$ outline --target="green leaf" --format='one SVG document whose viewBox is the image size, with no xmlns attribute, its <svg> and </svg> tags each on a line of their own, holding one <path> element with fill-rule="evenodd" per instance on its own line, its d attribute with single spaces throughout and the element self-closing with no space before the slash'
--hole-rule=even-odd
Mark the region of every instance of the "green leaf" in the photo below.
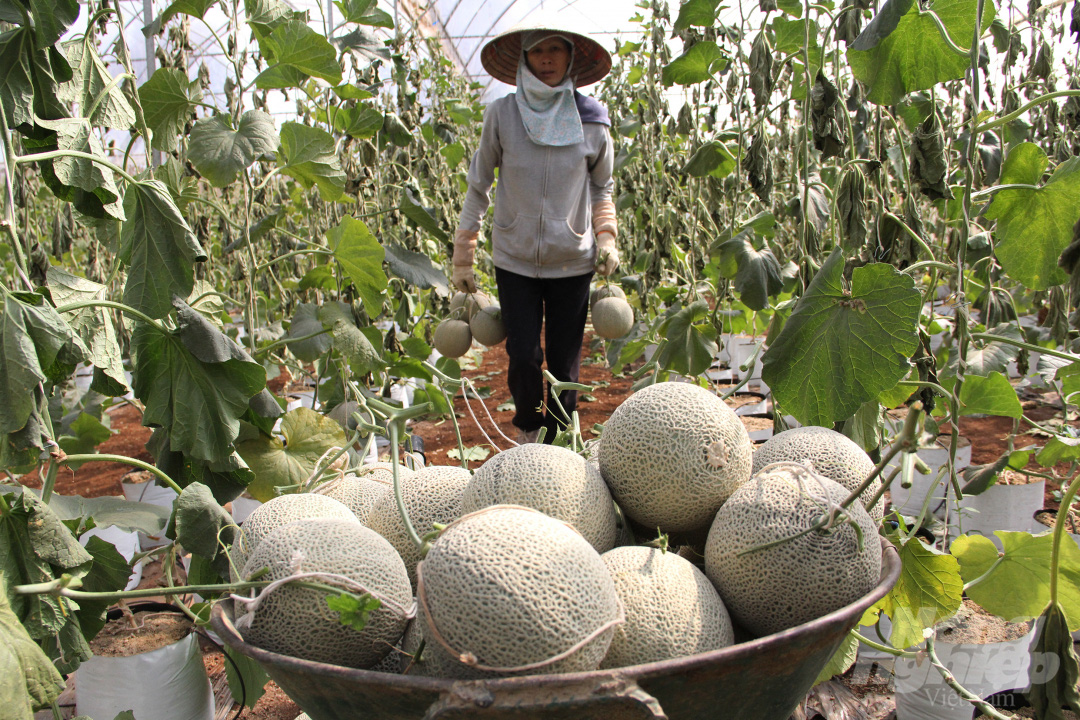
<svg viewBox="0 0 1080 720">
<path fill-rule="evenodd" d="M 807 21 L 802 19 L 789 19 L 781 16 L 774 19 L 772 24 L 775 34 L 775 51 L 780 54 L 785 55 L 801 51 L 805 44 L 805 35 L 807 31 Z M 811 45 L 809 49 L 813 63 L 820 52 L 818 41 L 820 30 L 817 21 L 809 20 L 809 26 Z"/>
<path fill-rule="evenodd" d="M 328 41 L 304 22 L 292 19 L 278 27 L 261 44 L 269 66 L 256 77 L 256 86 L 261 89 L 274 89 L 300 87 L 312 76 L 336 85 L 342 81 L 342 74 L 336 51 Z"/>
<path fill-rule="evenodd" d="M 1072 240 L 1072 229 L 1077 220 L 1076 208 L 1080 205 L 1080 157 L 1074 156 L 1057 167 L 1048 181 L 1036 190 L 1006 189 L 998 192 L 986 211 L 986 218 L 997 221 L 995 254 L 1010 277 L 1033 290 L 1044 290 L 1067 281 L 1068 276 L 1058 265 L 1058 258 Z M 1042 149 L 1031 143 L 1024 143 L 1013 148 L 1003 164 L 1000 183 L 1038 184 L 1049 163 Z"/>
<path fill-rule="evenodd" d="M 47 381 L 55 365 L 80 362 L 79 357 L 85 357 L 85 348 L 76 334 L 52 307 L 43 303 L 24 302 L 11 293 L 3 297 L 3 311 L 0 315 L 0 435 L 15 433 L 25 426 L 36 408 L 34 391 L 38 384 Z"/>
<path fill-rule="evenodd" d="M 69 455 L 93 453 L 98 445 L 109 439 L 115 433 L 97 418 L 82 411 L 71 425 L 71 434 L 61 435 L 57 440 L 62 450 Z M 78 468 L 83 463 L 67 462 L 67 466 L 74 470 Z"/>
<path fill-rule="evenodd" d="M 110 312 L 104 307 L 85 307 L 64 314 L 65 319 L 82 340 L 88 351 L 88 360 L 122 387 L 128 388 L 123 366 L 123 358 Z M 106 300 L 106 286 L 72 274 L 58 267 L 51 266 L 47 272 L 47 280 L 51 297 L 58 307 L 81 302 Z"/>
<path fill-rule="evenodd" d="M 710 311 L 706 300 L 698 300 L 668 317 L 660 326 L 660 333 L 666 340 L 659 352 L 657 359 L 661 367 L 669 371 L 684 375 L 697 376 L 710 367 L 718 349 L 716 329 L 708 322 Z"/>
<path fill-rule="evenodd" d="M 54 494 L 50 500 L 49 506 L 61 520 L 68 521 L 74 520 L 85 526 L 91 518 L 96 526 L 114 526 L 124 531 L 137 531 L 150 535 L 158 535 L 165 527 L 171 513 L 171 508 L 146 503 L 130 501 L 120 497 L 105 496 L 96 498 L 83 498 L 79 496 L 66 496 Z"/>
<path fill-rule="evenodd" d="M 1067 707 L 1075 714 L 1080 714 L 1080 692 L 1077 687 L 1080 680 L 1080 659 L 1077 655 L 1072 638 L 1066 625 L 1065 614 L 1060 604 L 1050 604 L 1037 621 L 1037 638 L 1031 649 L 1032 657 L 1042 659 L 1042 663 L 1032 662 L 1031 675 L 1031 688 L 1027 693 L 1036 717 L 1046 720 L 1065 720 L 1062 708 Z M 1050 673 L 1053 658 L 1058 660 L 1056 671 Z"/>
<path fill-rule="evenodd" d="M 995 341 L 983 343 L 973 342 L 968 348 L 966 375 L 988 376 L 993 372 L 1005 372 L 1009 362 L 1016 359 L 1019 351 L 1014 345 Z M 1003 323 L 989 330 L 991 334 L 1019 341 L 1024 341 L 1022 333 L 1015 323 Z M 939 376 L 955 375 L 958 367 L 958 358 L 950 358 L 948 365 L 943 371 L 939 371 Z"/>
<path fill-rule="evenodd" d="M 314 185 L 318 186 L 320 195 L 324 201 L 331 202 L 341 197 L 344 191 L 345 175 L 341 168 L 333 137 L 325 131 L 294 122 L 285 122 L 281 130 L 281 145 L 278 156 L 281 173 L 297 179 L 307 190 Z"/>
<path fill-rule="evenodd" d="M 234 500 L 254 478 L 254 474 L 236 451 L 231 452 L 220 461 L 207 462 L 173 450 L 170 444 L 168 431 L 162 428 L 156 428 L 153 433 L 146 447 L 155 456 L 157 467 L 171 478 L 183 489 L 195 483 L 201 483 L 210 489 L 216 501 L 220 504 Z M 244 421 L 254 425 L 259 418 L 252 412 L 246 412 L 241 417 L 241 428 Z M 270 428 L 265 429 L 268 433 Z"/>
<path fill-rule="evenodd" d="M 769 307 L 769 297 L 777 295 L 784 288 L 780 265 L 770 249 L 757 250 L 754 246 L 750 235 L 744 232 L 718 246 L 717 250 L 720 256 L 721 272 L 726 279 L 734 279 L 735 290 L 740 301 L 752 310 L 757 311 Z"/>
<path fill-rule="evenodd" d="M 916 536 L 900 546 L 896 536 L 889 537 L 899 551 L 902 565 L 900 576 L 892 590 L 875 607 L 881 607 L 893 622 L 890 641 L 893 646 L 901 649 L 916 646 L 923 641 L 923 630 L 954 614 L 960 607 L 964 586 L 956 558 L 928 546 Z"/>
<path fill-rule="evenodd" d="M 177 207 L 164 184 L 155 180 L 130 182 L 125 190 L 124 207 L 127 220 L 122 224 L 119 257 L 128 267 L 128 276 L 124 291 L 124 303 L 154 318 L 162 318 L 172 310 L 172 296 L 188 297 L 194 286 L 193 263 L 206 261 L 207 256 Z"/>
<path fill-rule="evenodd" d="M 257 476 L 247 489 L 252 497 L 265 502 L 276 496 L 275 486 L 294 485 L 306 480 L 314 469 L 316 461 L 331 447 L 343 447 L 347 440 L 344 431 L 337 422 L 307 408 L 301 407 L 285 414 L 280 429 L 281 437 L 261 437 L 241 442 L 238 446 L 238 451 Z"/>
<path fill-rule="evenodd" d="M 419 289 L 435 288 L 438 293 L 444 296 L 449 294 L 449 283 L 444 273 L 432 263 L 431 259 L 425 254 L 409 250 L 393 243 L 388 243 L 385 247 L 385 259 L 392 274 L 404 280 L 411 285 Z"/>
<path fill-rule="evenodd" d="M 374 61 L 379 60 L 390 61 L 391 51 L 387 46 L 386 42 L 373 33 L 362 28 L 358 28 L 348 34 L 334 39 L 334 42 L 342 52 L 350 52 L 357 63 L 357 70 L 370 66 Z"/>
<path fill-rule="evenodd" d="M 238 174 L 258 159 L 274 154 L 279 144 L 272 117 L 262 110 L 252 110 L 244 113 L 235 131 L 231 126 L 231 116 L 220 114 L 196 122 L 191 131 L 188 156 L 198 171 L 217 187 L 224 187 L 232 183 Z"/>
<path fill-rule="evenodd" d="M 716 20 L 719 0 L 687 0 L 680 5 L 678 16 L 673 27 L 673 32 L 680 32 L 692 26 L 711 28 Z"/>
<path fill-rule="evenodd" d="M 1005 376 L 998 372 L 994 372 L 986 377 L 975 375 L 967 376 L 961 390 L 960 400 L 961 408 L 961 415 L 985 414 L 999 416 L 1018 418 L 1022 417 L 1022 409 L 1016 391 Z"/>
<path fill-rule="evenodd" d="M 185 487 L 176 501 L 175 526 L 176 539 L 184 549 L 196 554 L 211 562 L 223 576 L 228 576 L 228 562 L 221 548 L 232 544 L 237 526 L 231 515 L 217 502 L 209 488 L 202 483 L 194 482 Z"/>
<path fill-rule="evenodd" d="M 66 30 L 78 19 L 80 12 L 80 3 L 76 0 L 29 0 L 30 11 L 33 17 L 36 43 L 38 47 L 43 48 L 53 45 L 64 35 Z"/>
<path fill-rule="evenodd" d="M 226 645 L 223 651 L 234 661 L 225 663 L 227 678 L 232 696 L 236 703 L 242 703 L 252 709 L 265 692 L 265 688 L 270 679 L 258 662 Z"/>
<path fill-rule="evenodd" d="M 43 180 L 57 197 L 73 204 L 80 213 L 99 219 L 109 217 L 122 221 L 125 216 L 119 201 L 119 192 L 115 184 L 112 171 L 87 158 L 67 156 L 39 163 Z M 50 141 L 35 149 L 41 151 L 58 150 L 72 150 L 90 154 L 105 161 L 105 153 L 98 138 L 98 134 L 86 120 L 70 118 L 54 121 L 39 119 L 37 124 L 56 133 Z"/>
<path fill-rule="evenodd" d="M 829 426 L 854 414 L 861 406 L 895 385 L 910 370 L 909 358 L 918 347 L 916 328 L 922 299 L 911 278 L 884 264 L 876 263 L 854 269 L 851 292 L 843 288 L 844 256 L 837 250 L 826 261 L 796 305 L 780 334 L 764 354 L 762 376 L 782 406 L 803 424 Z"/>
<path fill-rule="evenodd" d="M 449 235 L 441 228 L 434 208 L 425 207 L 422 203 L 422 199 L 414 189 L 407 186 L 403 190 L 401 203 L 399 210 L 410 220 L 431 234 L 437 239 L 444 242 L 449 239 Z"/>
<path fill-rule="evenodd" d="M 951 553 L 959 560 L 961 576 L 966 583 L 974 583 L 966 591 L 969 597 L 987 611 L 1012 622 L 1021 622 L 1039 616 L 1050 601 L 1049 586 L 1052 536 L 1050 532 L 1035 536 L 1024 532 L 994 531 L 1002 545 L 1002 554 L 991 539 L 977 535 L 967 535 L 956 538 L 951 547 Z M 1080 629 L 1080 548 L 1066 537 L 1060 548 L 1059 567 L 1058 599 L 1069 620 L 1070 630 Z"/>
<path fill-rule="evenodd" d="M 457 167 L 464 158 L 466 153 L 464 146 L 460 143 L 456 142 L 439 149 L 440 154 L 445 158 L 449 166 L 453 169 Z"/>
<path fill-rule="evenodd" d="M 338 319 L 332 324 L 333 345 L 335 349 L 348 360 L 353 375 L 361 376 L 384 368 L 385 364 L 375 348 L 363 333 L 352 323 L 344 319 Z"/>
<path fill-rule="evenodd" d="M 0 65 L 6 70 L 0 77 L 0 98 L 9 127 L 14 128 L 27 125 L 33 125 L 35 121 L 34 107 L 34 89 L 31 77 L 30 57 L 34 50 L 32 43 L 32 32 L 27 29 L 19 28 L 0 34 Z"/>
<path fill-rule="evenodd" d="M 465 448 L 464 459 L 470 462 L 483 462 L 490 454 L 490 448 L 483 446 L 472 446 Z M 462 459 L 461 454 L 457 448 L 451 448 L 447 453 L 447 457 L 453 460 L 459 461 Z"/>
<path fill-rule="evenodd" d="M 372 137 L 383 127 L 384 115 L 376 109 L 368 106 L 359 106 L 354 108 L 333 107 L 329 108 L 330 116 L 330 121 L 336 131 L 350 136 L 357 139 L 367 139 Z M 326 111 L 319 111 L 319 117 L 325 119 Z"/>
<path fill-rule="evenodd" d="M 351 593 L 343 592 L 337 596 L 326 596 L 326 602 L 330 610 L 338 613 L 338 619 L 341 624 L 356 631 L 362 631 L 366 626 L 370 613 L 380 608 L 382 604 L 379 600 L 365 593 L 359 596 Z"/>
<path fill-rule="evenodd" d="M 249 399 L 265 387 L 265 370 L 232 340 L 223 334 L 198 313 L 177 298 L 177 331 L 165 334 L 143 322 L 137 325 L 132 338 L 132 349 L 135 357 L 134 392 L 145 405 L 143 424 L 167 429 L 171 450 L 208 462 L 222 462 L 232 454 L 232 444 L 239 434 L 239 419 L 248 409 Z"/>
<path fill-rule="evenodd" d="M 1031 454 L 1029 451 L 1006 451 L 996 460 L 992 463 L 976 465 L 970 465 L 963 470 L 962 475 L 964 483 L 961 489 L 964 496 L 978 495 L 989 489 L 997 480 L 1000 473 L 1007 468 L 1019 470 L 1026 466 Z"/>
<path fill-rule="evenodd" d="M 170 154 L 179 147 L 178 137 L 182 132 L 194 109 L 202 99 L 201 86 L 199 80 L 189 81 L 186 74 L 182 71 L 174 68 L 160 68 L 154 72 L 150 79 L 139 88 L 139 95 L 147 125 L 153 132 L 152 147 Z M 165 14 L 182 3 L 189 3 L 190 0 L 179 0 L 167 9 Z"/>
<path fill-rule="evenodd" d="M 855 77 L 869 87 L 867 99 L 879 105 L 893 105 L 909 93 L 929 89 L 940 83 L 950 80 L 962 79 L 971 62 L 968 55 L 958 53 L 949 47 L 929 13 L 934 12 L 944 25 L 953 43 L 962 48 L 971 47 L 978 0 L 937 0 L 921 7 L 915 0 L 887 0 L 856 40 L 848 46 L 847 57 Z M 983 30 L 990 26 L 995 16 L 994 5 L 988 3 L 983 14 Z"/>
<path fill-rule="evenodd" d="M 819 674 L 815 681 L 815 685 L 828 681 L 833 677 L 844 673 L 855 663 L 858 653 L 859 641 L 856 633 L 852 631 L 845 635 L 833 656 Z"/>
<path fill-rule="evenodd" d="M 370 317 L 375 318 L 380 314 L 383 304 L 385 291 L 388 286 L 388 280 L 382 266 L 385 251 L 363 222 L 347 215 L 340 224 L 326 232 L 327 243 L 363 300 L 366 311 Z"/>
<path fill-rule="evenodd" d="M 303 362 L 313 362 L 329 350 L 332 345 L 333 339 L 329 332 L 313 337 L 306 337 L 327 330 L 319 315 L 319 306 L 311 303 L 301 303 L 297 305 L 286 338 L 307 338 L 307 339 L 288 342 L 287 346 L 290 352 Z"/>
<path fill-rule="evenodd" d="M 174 201 L 179 209 L 183 212 L 192 202 L 199 200 L 198 182 L 196 178 L 186 175 L 184 169 L 175 157 L 168 156 L 163 163 L 154 169 L 153 178 L 160 181 L 167 186 Z M 258 238 L 259 222 L 252 226 L 251 236 L 253 240 Z"/>
<path fill-rule="evenodd" d="M 114 545 L 99 537 L 88 537 L 85 547 L 94 560 L 88 572 L 82 579 L 81 590 L 89 592 L 115 592 L 125 590 L 131 574 L 131 564 L 121 554 Z M 80 600 L 77 616 L 81 632 L 88 643 L 105 626 L 107 609 L 112 603 L 107 600 Z"/>
<path fill-rule="evenodd" d="M 6 668 L 0 675 L 0 703 L 11 716 L 20 720 L 32 718 L 34 711 L 55 702 L 65 687 L 64 679 L 27 632 L 12 609 L 5 593 L 0 592 L 0 667 Z M 0 587 L 7 587 L 3 577 L 0 573 Z"/>
<path fill-rule="evenodd" d="M 129 130 L 136 124 L 136 114 L 122 91 L 120 83 L 116 83 L 99 56 L 94 43 L 85 43 L 81 38 L 62 43 L 61 47 L 73 72 L 72 78 L 57 88 L 56 95 L 62 102 L 78 104 L 80 113 L 94 126 L 118 130 Z M 91 116 L 85 114 L 92 111 Z"/>
<path fill-rule="evenodd" d="M 376 0 L 335 0 L 334 4 L 342 11 L 345 21 L 363 25 L 390 28 L 394 28 L 393 18 L 386 12 L 378 8 Z"/>
<path fill-rule="evenodd" d="M 720 72 L 726 65 L 727 59 L 723 52 L 715 42 L 707 41 L 702 41 L 695 44 L 686 52 L 668 64 L 663 67 L 661 80 L 663 85 L 669 87 L 676 84 L 681 85 L 690 85 L 702 82 L 711 78 L 714 72 Z"/>
<path fill-rule="evenodd" d="M 291 7 L 282 0 L 244 0 L 246 19 L 258 39 L 266 39 L 274 30 L 290 20 L 303 20 L 305 16 L 302 12 L 293 11 Z"/>
<path fill-rule="evenodd" d="M 209 9 L 217 3 L 217 0 L 175 0 L 165 9 L 160 18 L 161 24 L 165 24 L 178 14 L 182 14 L 202 20 Z"/>
<path fill-rule="evenodd" d="M 1062 436 L 1053 436 L 1036 456 L 1037 463 L 1043 467 L 1052 467 L 1062 462 L 1072 462 L 1080 459 L 1080 438 L 1073 438 Z"/>
<path fill-rule="evenodd" d="M 683 168 L 683 172 L 692 177 L 702 177 L 710 175 L 718 179 L 723 179 L 732 173 L 737 165 L 737 161 L 733 153 L 724 143 L 715 140 L 703 144 L 691 157 Z"/>
</svg>

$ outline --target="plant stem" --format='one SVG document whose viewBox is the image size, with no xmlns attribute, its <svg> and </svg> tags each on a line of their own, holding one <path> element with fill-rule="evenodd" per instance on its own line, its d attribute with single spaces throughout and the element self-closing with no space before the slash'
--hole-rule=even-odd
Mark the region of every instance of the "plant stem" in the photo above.
<svg viewBox="0 0 1080 720">
<path fill-rule="evenodd" d="M 14 186 L 15 156 L 11 137 L 6 118 L 6 110 L 0 102 L 0 130 L 4 147 L 6 161 L 4 169 L 6 182 L 6 191 L 4 199 L 4 230 L 8 235 L 15 255 L 17 272 L 28 290 L 33 290 L 33 284 L 29 278 L 29 271 L 25 253 L 16 229 L 14 194 Z"/>
<path fill-rule="evenodd" d="M 182 488 L 166 474 L 158 468 L 143 461 L 120 455 L 91 453 L 87 454 L 77 454 L 65 456 L 59 461 L 63 463 L 77 462 L 106 461 L 124 463 L 149 471 L 158 477 L 169 487 L 179 494 L 183 492 Z"/>
<path fill-rule="evenodd" d="M 1014 112 L 975 128 L 975 133 L 982 133 L 995 128 L 999 127 L 1015 120 L 1028 110 L 1042 103 L 1056 98 L 1072 96 L 1075 97 L 1080 96 L 1080 90 L 1065 90 L 1045 94 L 1034 99 L 1022 106 Z"/>
<path fill-rule="evenodd" d="M 130 183 L 137 184 L 137 180 L 118 165 L 93 154 L 74 150 L 55 150 L 41 153 L 22 155 L 15 158 L 14 163 L 23 164 L 48 160 L 64 157 L 71 157 L 89 160 L 113 171 Z"/>
<path fill-rule="evenodd" d="M 107 300 L 93 300 L 73 303 L 57 307 L 56 310 L 60 313 L 69 312 L 88 307 L 106 307 L 116 309 L 133 316 L 149 324 L 154 327 L 163 334 L 167 334 L 170 332 L 156 320 L 130 306 L 125 304 Z"/>
<path fill-rule="evenodd" d="M 42 494 L 41 498 L 43 502 L 48 503 L 54 488 L 59 464 L 56 460 L 51 460 L 48 465 L 42 489 Z"/>
<path fill-rule="evenodd" d="M 948 668 L 942 663 L 937 654 L 934 644 L 934 634 L 932 630 L 926 634 L 926 653 L 933 667 L 938 670 L 945 682 L 963 699 L 969 702 L 977 708 L 984 714 L 995 720 L 1010 720 L 1016 716 L 1007 716 L 997 711 L 993 706 L 962 686 Z"/>
<path fill-rule="evenodd" d="M 870 640 L 854 629 L 848 632 L 853 635 L 858 641 L 873 649 L 890 654 L 896 657 L 917 658 L 919 654 L 912 651 L 902 650 Z"/>
<path fill-rule="evenodd" d="M 1052 606 L 1058 603 L 1058 581 L 1062 539 L 1064 534 L 1070 507 L 1080 487 L 1080 473 L 1076 473 L 1072 479 L 1060 502 L 1054 529 L 1050 569 L 1050 605 Z"/>
<path fill-rule="evenodd" d="M 972 339 L 986 340 L 992 342 L 997 342 L 1055 357 L 1075 362 L 1080 361 L 1080 356 L 1075 355 L 1052 349 L 1030 344 L 1010 338 L 989 333 L 971 333 Z"/>
</svg>

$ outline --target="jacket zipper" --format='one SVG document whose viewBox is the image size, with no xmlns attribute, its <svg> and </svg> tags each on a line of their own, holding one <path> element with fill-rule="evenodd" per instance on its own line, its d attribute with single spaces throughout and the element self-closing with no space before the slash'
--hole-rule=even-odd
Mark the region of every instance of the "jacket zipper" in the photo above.
<svg viewBox="0 0 1080 720">
<path fill-rule="evenodd" d="M 536 277 L 540 277 L 540 269 L 542 266 L 543 243 L 545 220 L 544 204 L 547 196 L 547 188 L 550 165 L 550 160 L 551 148 L 547 147 L 545 151 L 544 173 L 543 177 L 541 201 L 541 207 L 539 227 L 539 233 L 537 241 L 536 261 L 534 271 Z"/>
</svg>

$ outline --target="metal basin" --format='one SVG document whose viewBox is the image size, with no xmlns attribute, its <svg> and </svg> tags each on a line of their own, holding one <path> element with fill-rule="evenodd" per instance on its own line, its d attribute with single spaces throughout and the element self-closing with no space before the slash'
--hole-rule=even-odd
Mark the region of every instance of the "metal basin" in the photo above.
<svg viewBox="0 0 1080 720">
<path fill-rule="evenodd" d="M 830 614 L 782 632 L 715 651 L 676 659 L 616 669 L 558 675 L 537 675 L 491 680 L 457 681 L 387 674 L 305 661 L 269 652 L 245 643 L 232 624 L 230 602 L 216 604 L 210 621 L 214 630 L 229 647 L 256 660 L 272 678 L 313 720 L 655 720 L 787 720 L 845 637 L 868 608 L 892 589 L 902 566 L 894 546 L 882 538 L 883 567 L 879 585 L 862 599 Z"/>
</svg>

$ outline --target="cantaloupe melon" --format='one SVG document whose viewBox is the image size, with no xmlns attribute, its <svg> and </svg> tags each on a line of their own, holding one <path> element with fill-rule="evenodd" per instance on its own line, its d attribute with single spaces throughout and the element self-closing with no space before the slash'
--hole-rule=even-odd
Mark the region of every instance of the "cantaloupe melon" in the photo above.
<svg viewBox="0 0 1080 720">
<path fill-rule="evenodd" d="M 316 493 L 339 500 L 353 512 L 363 525 L 367 525 L 374 506 L 382 496 L 391 491 L 392 479 L 386 479 L 385 475 L 388 471 L 381 468 L 373 468 L 368 472 L 364 472 L 362 467 L 360 471 L 331 479 L 316 489 Z M 412 473 L 407 468 L 401 467 L 400 471 L 403 475 Z"/>
<path fill-rule="evenodd" d="M 445 524 L 450 522 L 461 515 L 463 493 L 472 476 L 468 471 L 458 466 L 428 466 L 408 477 L 400 478 L 403 498 L 410 521 L 420 536 L 432 531 L 435 523 Z M 391 490 L 375 504 L 369 517 L 368 526 L 387 539 L 400 554 L 406 566 L 411 582 L 415 583 L 415 568 L 421 557 L 418 549 L 409 537 L 398 509 L 394 494 Z"/>
<path fill-rule="evenodd" d="M 568 523 L 581 533 L 599 553 L 613 548 L 616 536 L 616 520 L 614 503 L 598 469 L 576 453 L 567 448 L 530 442 L 499 453 L 489 459 L 478 469 L 465 489 L 462 505 L 462 514 L 494 505 L 507 504 L 529 507 Z"/>
<path fill-rule="evenodd" d="M 634 393 L 617 408 L 605 424 L 598 445 L 598 455 L 601 472 L 623 512 L 643 526 L 669 532 L 690 532 L 707 528 L 720 505 L 751 475 L 752 447 L 744 426 L 731 409 L 714 393 L 689 383 L 665 382 L 649 386 Z"/>
<path fill-rule="evenodd" d="M 409 625 L 401 642 L 402 650 L 399 661 L 399 671 L 404 674 L 415 676 L 462 680 L 486 678 L 488 674 L 457 661 L 438 641 L 426 639 L 425 631 L 426 623 L 417 616 Z"/>
<path fill-rule="evenodd" d="M 311 493 L 299 493 L 275 497 L 255 509 L 243 523 L 230 552 L 234 570 L 239 571 L 265 536 L 282 526 L 295 521 L 324 517 L 360 522 L 348 506 L 334 498 Z"/>
<path fill-rule="evenodd" d="M 472 341 L 472 336 L 468 321 L 455 319 L 445 319 L 437 326 L 433 338 L 434 347 L 441 355 L 451 358 L 457 358 L 463 356 L 469 351 Z"/>
<path fill-rule="evenodd" d="M 846 512 L 862 531 L 861 543 L 854 527 L 847 523 L 837 525 L 830 532 L 814 531 L 797 537 L 847 497 L 850 491 L 837 483 L 797 463 L 777 463 L 764 468 L 739 489 L 721 507 L 710 530 L 705 551 L 706 574 L 713 581 L 733 618 L 750 632 L 759 635 L 775 633 L 822 616 L 859 599 L 872 590 L 880 578 L 881 552 L 876 525 L 859 502 L 853 502 Z M 741 552 L 779 540 L 786 542 L 740 555 Z"/>
<path fill-rule="evenodd" d="M 418 620 L 427 623 L 424 636 L 446 645 L 447 653 L 465 664 L 492 676 L 532 673 L 562 673 L 597 669 L 607 651 L 614 631 L 624 618 L 610 573 L 593 547 L 569 525 L 526 507 L 496 506 L 468 514 L 448 526 L 434 543 L 418 569 Z"/>
<path fill-rule="evenodd" d="M 602 558 L 611 573 L 618 594 L 626 612 L 626 622 L 617 629 L 601 668 L 613 668 L 671 659 L 719 649 L 733 644 L 734 638 L 730 617 L 719 595 L 705 574 L 691 563 L 674 553 L 641 546 L 615 548 L 603 554 Z"/>
<path fill-rule="evenodd" d="M 632 307 L 624 299 L 612 296 L 602 299 L 596 302 L 592 309 L 592 324 L 595 331 L 600 337 L 607 339 L 615 339 L 623 337 L 632 329 L 634 322 L 634 315 Z"/>
<path fill-rule="evenodd" d="M 606 283 L 598 285 L 591 290 L 590 297 L 590 310 L 600 300 L 611 297 L 626 299 L 626 295 L 622 288 L 616 285 Z"/>
<path fill-rule="evenodd" d="M 238 611 L 237 627 L 247 642 L 263 649 L 301 659 L 359 668 L 371 667 L 381 660 L 401 638 L 413 607 L 411 588 L 403 562 L 390 544 L 375 532 L 354 521 L 324 518 L 316 518 L 293 522 L 278 528 L 263 538 L 251 555 L 244 569 L 245 574 L 263 567 L 270 569 L 263 579 L 273 581 L 303 573 L 321 573 L 345 576 L 351 583 L 328 577 L 306 578 L 311 581 L 337 586 L 357 594 L 368 593 L 383 602 L 382 606 L 371 612 L 363 629 L 358 631 L 341 623 L 337 611 L 331 610 L 326 600 L 329 595 L 319 590 L 286 583 L 266 593 L 255 610 L 249 614 Z"/>
<path fill-rule="evenodd" d="M 492 304 L 492 299 L 484 293 L 478 292 L 469 294 L 458 291 L 454 294 L 451 299 L 449 308 L 452 316 L 467 322 L 470 321 L 479 310 Z M 461 312 L 455 315 L 460 310 Z"/>
<path fill-rule="evenodd" d="M 788 461 L 811 464 L 814 470 L 851 490 L 855 490 L 874 470 L 875 464 L 864 450 L 848 437 L 829 428 L 814 426 L 804 426 L 787 430 L 772 437 L 754 450 L 752 474 L 766 466 L 779 461 Z M 864 504 L 870 500 L 882 484 L 879 478 L 861 494 L 861 498 Z M 880 500 L 869 513 L 876 520 L 882 519 L 884 502 Z"/>
<path fill-rule="evenodd" d="M 489 347 L 497 345 L 506 339 L 506 329 L 502 319 L 501 307 L 497 305 L 488 305 L 475 313 L 469 322 L 470 329 L 474 339 L 482 345 Z"/>
</svg>

